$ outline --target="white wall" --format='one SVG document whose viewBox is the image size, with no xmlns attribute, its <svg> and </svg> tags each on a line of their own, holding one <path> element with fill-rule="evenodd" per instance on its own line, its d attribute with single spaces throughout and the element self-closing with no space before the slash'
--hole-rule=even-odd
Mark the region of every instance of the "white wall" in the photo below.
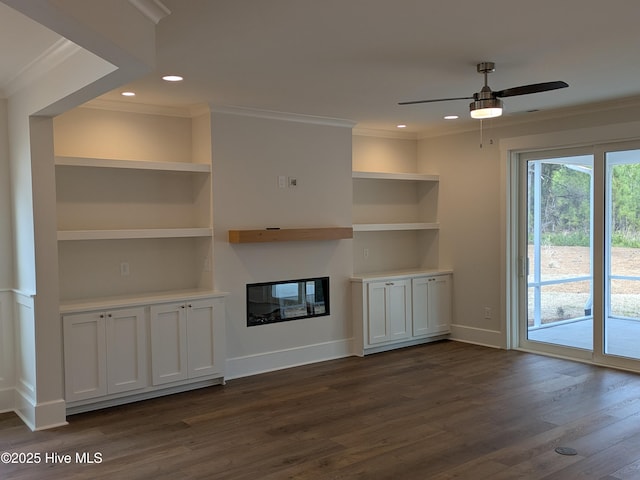
<svg viewBox="0 0 640 480">
<path fill-rule="evenodd" d="M 14 367 L 12 296 L 11 290 L 13 273 L 13 255 L 11 231 L 11 189 L 9 169 L 9 157 L 7 119 L 7 101 L 0 98 L 0 411 L 5 411 L 13 408 Z"/>
<path fill-rule="evenodd" d="M 88 107 L 79 107 L 54 118 L 55 134 L 55 154 L 62 156 L 169 162 L 192 162 L 192 123 L 190 118 L 186 117 L 115 111 Z"/>
<path fill-rule="evenodd" d="M 353 171 L 370 171 L 385 172 L 408 173 L 418 172 L 417 157 L 417 140 L 410 138 L 403 138 L 400 136 L 390 136 L 386 137 L 360 134 L 356 131 L 353 138 Z"/>
<path fill-rule="evenodd" d="M 484 145 L 480 148 L 478 130 L 420 139 L 418 143 L 419 170 L 439 174 L 440 264 L 450 266 L 454 269 L 453 337 L 464 341 L 501 347 L 507 346 L 505 282 L 506 258 L 506 151 L 501 146 L 512 144 L 512 139 L 526 136 L 537 139 L 528 143 L 535 148 L 573 145 L 578 141 L 588 141 L 589 135 L 611 140 L 628 139 L 634 125 L 640 118 L 640 112 L 636 105 L 612 109 L 555 117 L 541 113 L 530 115 L 531 121 L 508 125 L 509 118 L 494 121 L 488 130 L 485 122 Z M 492 308 L 494 314 L 492 319 L 484 319 L 484 306 Z M 574 134 L 576 129 L 588 129 L 586 134 L 578 136 Z"/>
<path fill-rule="evenodd" d="M 4 99 L 0 99 L 0 291 L 12 288 L 13 268 L 13 254 L 11 238 L 11 190 L 9 164 L 9 148 L 7 119 L 7 101 Z"/>
<path fill-rule="evenodd" d="M 347 124 L 337 126 L 309 123 L 307 119 L 291 116 L 278 119 L 214 111 L 212 117 L 213 192 L 215 239 L 214 248 L 215 286 L 217 290 L 230 292 L 227 302 L 227 377 L 231 378 L 350 354 L 351 333 L 349 281 L 352 270 L 352 240 L 233 244 L 227 242 L 228 229 L 259 229 L 269 227 L 305 227 L 350 226 L 352 193 L 351 174 L 351 127 Z M 313 277 L 330 276 L 331 315 L 307 319 L 250 327 L 246 326 L 245 287 L 249 283 Z M 293 188 L 278 188 L 277 176 L 295 177 L 299 185 Z"/>
</svg>

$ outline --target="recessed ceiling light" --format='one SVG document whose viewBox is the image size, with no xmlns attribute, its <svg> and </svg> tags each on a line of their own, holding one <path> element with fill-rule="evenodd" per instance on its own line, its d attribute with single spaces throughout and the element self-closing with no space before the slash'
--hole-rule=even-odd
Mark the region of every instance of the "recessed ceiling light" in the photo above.
<svg viewBox="0 0 640 480">
<path fill-rule="evenodd" d="M 405 124 L 399 124 L 398 123 L 397 128 L 405 128 L 408 126 Z"/>
<path fill-rule="evenodd" d="M 178 82 L 183 80 L 183 77 L 178 75 L 166 75 L 161 78 L 164 80 L 170 82 Z"/>
<path fill-rule="evenodd" d="M 446 120 L 454 120 L 459 118 L 459 116 L 457 115 L 448 115 L 443 118 Z"/>
<path fill-rule="evenodd" d="M 122 96 L 131 97 L 135 96 L 136 95 L 135 92 L 129 91 L 125 91 L 121 93 Z"/>
</svg>

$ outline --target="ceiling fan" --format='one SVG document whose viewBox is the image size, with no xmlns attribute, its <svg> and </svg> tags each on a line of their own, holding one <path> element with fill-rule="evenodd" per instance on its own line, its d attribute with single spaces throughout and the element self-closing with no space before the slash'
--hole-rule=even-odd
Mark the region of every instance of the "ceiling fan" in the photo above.
<svg viewBox="0 0 640 480">
<path fill-rule="evenodd" d="M 494 62 L 482 62 L 477 64 L 477 72 L 484 75 L 484 85 L 480 91 L 469 97 L 460 97 L 400 102 L 399 105 L 405 105 L 469 99 L 473 100 L 470 104 L 470 114 L 472 118 L 483 119 L 497 117 L 502 115 L 503 104 L 500 98 L 531 94 L 565 88 L 569 86 L 566 82 L 560 81 L 556 81 L 533 84 L 510 88 L 498 91 L 492 91 L 488 84 L 488 74 L 495 71 L 495 66 Z"/>
</svg>

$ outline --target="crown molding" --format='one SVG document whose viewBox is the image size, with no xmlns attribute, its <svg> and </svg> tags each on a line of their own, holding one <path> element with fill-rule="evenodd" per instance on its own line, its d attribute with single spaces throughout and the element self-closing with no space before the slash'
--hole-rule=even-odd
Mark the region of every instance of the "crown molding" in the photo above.
<svg viewBox="0 0 640 480">
<path fill-rule="evenodd" d="M 418 132 L 411 132 L 384 130 L 373 129 L 357 127 L 353 129 L 353 136 L 362 136 L 382 138 L 414 140 L 418 139 Z"/>
<path fill-rule="evenodd" d="M 14 75 L 6 84 L 3 90 L 6 96 L 9 97 L 39 78 L 59 65 L 74 54 L 81 50 L 81 47 L 70 41 L 62 37 Z"/>
<path fill-rule="evenodd" d="M 159 0 L 129 0 L 129 3 L 139 10 L 143 15 L 156 25 L 166 16 L 170 15 L 171 11 Z"/>
<path fill-rule="evenodd" d="M 198 104 L 197 105 L 193 105 L 189 107 L 189 109 L 191 117 L 196 117 L 204 115 L 209 115 L 211 112 L 208 104 Z"/>
<path fill-rule="evenodd" d="M 89 108 L 122 112 L 169 116 L 191 118 L 193 115 L 192 107 L 165 106 L 128 102 L 102 99 L 96 98 L 80 106 L 83 108 Z"/>
<path fill-rule="evenodd" d="M 218 105 L 210 104 L 210 108 L 211 112 L 236 115 L 268 119 L 320 125 L 341 127 L 348 128 L 353 128 L 356 123 L 349 120 L 335 118 L 301 114 L 274 111 L 243 107 Z"/>
</svg>

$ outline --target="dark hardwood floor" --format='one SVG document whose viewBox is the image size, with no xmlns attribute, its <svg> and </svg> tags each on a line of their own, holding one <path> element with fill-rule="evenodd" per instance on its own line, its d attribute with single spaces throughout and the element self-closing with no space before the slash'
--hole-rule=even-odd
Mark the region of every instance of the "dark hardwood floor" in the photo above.
<svg viewBox="0 0 640 480">
<path fill-rule="evenodd" d="M 31 433 L 14 414 L 0 414 L 0 452 L 41 453 L 40 465 L 0 464 L 1 479 L 218 479 L 222 480 L 345 479 L 443 480 L 448 479 L 559 479 L 640 479 L 640 375 L 514 351 L 497 350 L 453 342 L 442 342 L 365 357 L 341 359 L 232 381 L 225 385 L 69 417 L 69 426 Z M 72 464 L 45 463 L 45 454 L 72 455 Z M 558 446 L 575 448 L 577 455 L 560 455 L 554 451 Z M 76 453 L 83 454 L 102 463 L 76 463 Z"/>
</svg>

